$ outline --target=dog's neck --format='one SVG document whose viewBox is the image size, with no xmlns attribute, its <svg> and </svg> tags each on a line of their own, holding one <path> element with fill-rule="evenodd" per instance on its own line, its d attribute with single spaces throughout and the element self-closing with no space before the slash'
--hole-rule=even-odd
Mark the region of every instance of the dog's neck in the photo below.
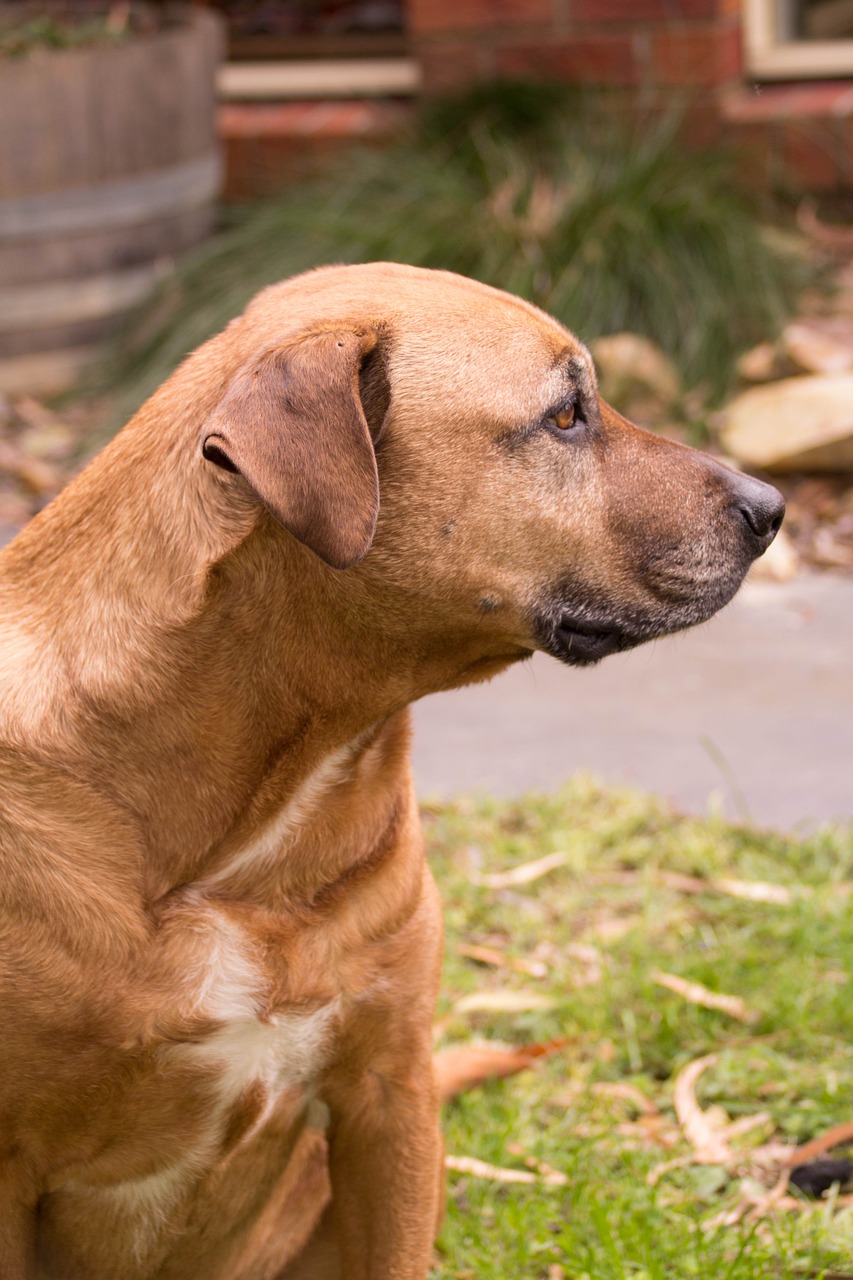
<svg viewBox="0 0 853 1280">
<path fill-rule="evenodd" d="M 242 825 L 264 826 L 331 761 L 353 768 L 384 726 L 415 698 L 503 666 L 473 638 L 470 644 L 435 635 L 410 606 L 379 610 L 355 572 L 336 574 L 279 528 L 248 494 L 243 501 L 185 447 L 151 449 L 150 437 L 138 428 L 118 451 L 108 449 L 5 553 L 0 586 L 26 607 L 12 613 L 32 621 L 32 631 L 18 638 L 24 684 L 7 706 L 28 719 L 26 742 L 39 742 L 46 758 L 113 801 L 137 825 L 149 894 L 155 898 L 222 865 L 223 849 Z M 114 494 L 147 490 L 144 500 L 117 505 Z M 394 631 L 381 623 L 388 611 L 398 620 Z M 405 786 L 404 760 L 394 785 Z"/>
</svg>

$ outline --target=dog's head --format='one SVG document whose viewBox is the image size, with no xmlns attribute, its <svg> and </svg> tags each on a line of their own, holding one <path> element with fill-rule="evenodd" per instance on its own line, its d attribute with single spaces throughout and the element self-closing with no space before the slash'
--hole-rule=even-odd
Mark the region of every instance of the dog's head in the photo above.
<svg viewBox="0 0 853 1280">
<path fill-rule="evenodd" d="M 538 647 L 575 666 L 705 620 L 733 596 L 753 560 L 767 548 L 781 524 L 785 504 L 774 488 L 724 467 L 708 456 L 635 427 L 600 399 L 590 354 L 568 331 L 532 306 L 494 289 L 445 273 L 380 264 L 322 270 L 264 292 L 243 317 L 241 342 L 250 355 L 203 426 L 202 449 L 207 462 L 239 475 L 283 527 L 335 571 L 346 570 L 363 608 L 374 598 L 395 599 L 391 615 L 411 629 L 482 637 L 486 651 L 522 654 Z"/>
</svg>

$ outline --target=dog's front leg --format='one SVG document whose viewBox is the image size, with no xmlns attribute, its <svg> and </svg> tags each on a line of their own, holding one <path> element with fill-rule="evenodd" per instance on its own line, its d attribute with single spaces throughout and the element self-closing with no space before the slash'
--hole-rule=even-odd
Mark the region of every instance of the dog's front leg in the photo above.
<svg viewBox="0 0 853 1280">
<path fill-rule="evenodd" d="M 442 1150 L 439 1126 L 439 1104 L 429 1044 L 409 1063 L 403 1078 L 377 1069 L 352 1082 L 333 1119 L 330 1137 L 330 1167 L 332 1187 L 332 1210 L 342 1274 L 348 1280 L 426 1280 L 439 1214 Z"/>
<path fill-rule="evenodd" d="M 24 1203 L 8 1184 L 0 1171 L 0 1276 L 5 1280 L 32 1280 L 36 1275 L 36 1261 L 35 1232 L 36 1216 L 34 1208 Z"/>
</svg>

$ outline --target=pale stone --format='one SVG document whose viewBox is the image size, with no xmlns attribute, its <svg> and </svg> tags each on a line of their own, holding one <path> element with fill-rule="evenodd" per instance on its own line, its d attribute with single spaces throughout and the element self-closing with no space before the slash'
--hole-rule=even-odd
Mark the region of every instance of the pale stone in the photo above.
<svg viewBox="0 0 853 1280">
<path fill-rule="evenodd" d="M 811 549 L 812 559 L 822 567 L 833 568 L 850 569 L 853 565 L 853 547 L 848 543 L 837 539 L 832 528 L 824 526 L 816 530 Z"/>
<path fill-rule="evenodd" d="M 853 368 L 853 319 L 842 314 L 828 317 L 815 317 L 797 320 L 787 325 L 782 334 L 782 343 L 786 356 L 798 367 L 809 372 L 824 374 L 843 373 Z"/>
<path fill-rule="evenodd" d="M 784 529 L 781 529 L 767 551 L 754 562 L 749 574 L 750 580 L 756 580 L 783 583 L 791 580 L 799 570 L 799 557 L 792 541 Z"/>
<path fill-rule="evenodd" d="M 813 470 L 818 471 L 853 471 L 853 374 L 797 377 L 749 389 L 735 398 L 725 410 L 722 438 L 725 448 L 741 465 L 773 471 Z"/>
<path fill-rule="evenodd" d="M 589 344 L 597 367 L 602 395 L 628 416 L 645 417 L 657 417 L 670 411 L 679 401 L 683 392 L 680 378 L 674 364 L 656 344 L 640 335 L 627 331 L 598 338 Z"/>
<path fill-rule="evenodd" d="M 767 382 L 778 376 L 780 371 L 779 364 L 779 354 L 776 344 L 769 342 L 762 342 L 741 355 L 737 362 L 737 373 L 743 380 L 751 382 Z"/>
</svg>

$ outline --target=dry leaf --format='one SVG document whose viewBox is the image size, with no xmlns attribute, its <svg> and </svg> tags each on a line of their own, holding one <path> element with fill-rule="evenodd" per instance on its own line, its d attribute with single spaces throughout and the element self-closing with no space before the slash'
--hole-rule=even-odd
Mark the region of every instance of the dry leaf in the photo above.
<svg viewBox="0 0 853 1280">
<path fill-rule="evenodd" d="M 660 1179 L 667 1173 L 675 1169 L 684 1167 L 697 1162 L 694 1155 L 692 1154 L 674 1158 L 652 1168 L 646 1176 L 646 1181 L 649 1186 L 655 1186 Z"/>
<path fill-rule="evenodd" d="M 530 1157 L 526 1161 L 529 1167 L 535 1170 L 546 1185 L 557 1186 L 567 1185 L 569 1180 L 567 1176 L 543 1161 Z"/>
<path fill-rule="evenodd" d="M 710 893 L 719 893 L 746 900 L 784 906 L 791 905 L 795 895 L 785 886 L 763 881 L 748 881 L 725 877 L 708 879 L 665 870 L 658 870 L 654 876 L 664 885 L 679 892 L 696 895 Z M 641 883 L 645 877 L 643 873 L 632 871 L 612 872 L 597 878 L 606 882 L 627 885 Z M 805 894 L 805 887 L 799 887 L 798 893 Z"/>
<path fill-rule="evenodd" d="M 591 1085 L 590 1091 L 595 1095 L 616 1098 L 630 1103 L 640 1115 L 651 1116 L 657 1116 L 659 1113 L 658 1109 L 637 1087 L 626 1082 L 599 1082 Z"/>
<path fill-rule="evenodd" d="M 650 975 L 654 982 L 667 988 L 691 1003 L 726 1013 L 744 1023 L 754 1022 L 760 1015 L 749 1009 L 740 997 L 714 992 L 697 982 L 692 982 L 675 975 L 657 971 Z"/>
<path fill-rule="evenodd" d="M 632 1139 L 637 1137 L 639 1146 L 644 1147 L 654 1146 L 670 1149 L 680 1141 L 680 1135 L 674 1127 L 666 1124 L 661 1115 L 641 1115 L 638 1120 L 631 1122 L 625 1122 L 617 1127 L 617 1131 L 622 1135 Z"/>
<path fill-rule="evenodd" d="M 779 1201 L 777 1207 L 787 1210 L 804 1210 L 820 1206 L 821 1211 L 826 1212 L 827 1202 L 808 1200 L 791 1196 L 786 1196 Z M 832 1207 L 836 1209 L 850 1208 L 853 1204 L 853 1192 L 832 1198 Z M 811 1273 L 823 1280 L 833 1280 L 837 1273 L 819 1271 Z M 846 1273 L 841 1273 L 842 1280 L 847 1280 Z M 848 1279 L 853 1280 L 853 1276 Z"/>
<path fill-rule="evenodd" d="M 601 955 L 598 949 L 588 944 L 580 943 L 571 943 L 565 949 L 567 954 L 573 958 L 581 961 L 586 964 L 593 966 L 598 966 L 601 962 Z"/>
<path fill-rule="evenodd" d="M 478 944 L 458 943 L 457 952 L 462 956 L 496 968 L 505 968 L 539 978 L 547 976 L 548 970 L 547 966 L 544 962 L 509 956 L 498 948 L 483 946 Z"/>
<path fill-rule="evenodd" d="M 786 906 L 791 904 L 793 900 L 793 893 L 784 886 L 767 882 L 755 881 L 746 881 L 728 878 L 719 878 L 709 882 L 713 889 L 718 892 L 746 900 Z M 805 892 L 801 887 L 800 892 Z"/>
<path fill-rule="evenodd" d="M 63 478 L 58 470 L 50 464 L 41 460 L 27 456 L 8 440 L 0 440 L 0 472 L 6 472 L 37 496 L 53 495 L 62 488 Z"/>
<path fill-rule="evenodd" d="M 585 931 L 588 934 L 596 937 L 604 944 L 618 941 L 642 922 L 642 917 L 637 914 L 629 916 L 603 918 L 590 925 Z"/>
<path fill-rule="evenodd" d="M 588 944 L 580 943 L 571 943 L 566 948 L 567 955 L 585 965 L 584 971 L 571 979 L 575 988 L 593 984 L 599 982 L 602 976 L 602 958 L 600 952 L 594 947 Z"/>
<path fill-rule="evenodd" d="M 545 1166 L 537 1166 L 542 1172 L 498 1167 L 472 1157 L 445 1155 L 445 1167 L 450 1170 L 489 1180 L 505 1183 L 514 1183 L 531 1184 L 542 1183 L 546 1185 L 559 1186 L 566 1185 L 568 1181 L 565 1175 Z"/>
<path fill-rule="evenodd" d="M 568 861 L 568 853 L 558 852 L 516 866 L 505 872 L 486 874 L 471 872 L 470 877 L 473 882 L 487 888 L 498 889 L 529 884 L 556 869 L 565 865 Z"/>
<path fill-rule="evenodd" d="M 574 1107 L 577 1102 L 587 1091 L 586 1085 L 580 1081 L 574 1081 L 565 1088 L 557 1092 L 550 1094 L 546 1100 L 546 1105 L 556 1108 L 565 1108 Z"/>
<path fill-rule="evenodd" d="M 777 1170 L 781 1165 L 786 1164 L 792 1149 L 790 1143 L 776 1139 L 749 1149 L 748 1154 L 748 1163 L 751 1168 L 768 1171 Z M 763 1117 L 768 1113 L 759 1113 Z"/>
<path fill-rule="evenodd" d="M 49 407 L 29 396 L 21 396 L 13 402 L 12 407 L 16 416 L 28 426 L 37 428 L 50 427 L 63 424 L 61 419 Z"/>
<path fill-rule="evenodd" d="M 785 1168 L 780 1174 L 776 1183 L 753 1207 L 747 1215 L 749 1221 L 753 1221 L 761 1219 L 776 1206 L 786 1194 L 791 1172 Z"/>
<path fill-rule="evenodd" d="M 551 997 L 532 992 L 499 989 L 490 991 L 476 992 L 462 997 L 456 1001 L 453 1007 L 455 1013 L 460 1014 L 479 1012 L 506 1012 L 515 1013 L 540 1010 L 548 1010 L 554 1008 L 557 1002 Z"/>
<path fill-rule="evenodd" d="M 787 1169 L 781 1173 L 773 1187 L 767 1190 L 751 1178 L 743 1178 L 740 1185 L 741 1193 L 740 1197 L 734 1206 L 714 1216 L 703 1223 L 703 1230 L 707 1232 L 722 1226 L 733 1226 L 745 1218 L 751 1221 L 757 1221 L 764 1217 L 784 1200 L 790 1174 Z"/>
<path fill-rule="evenodd" d="M 760 1112 L 750 1115 L 745 1115 L 726 1125 L 725 1136 L 727 1140 L 743 1136 L 759 1128 L 772 1122 L 772 1116 L 767 1112 Z"/>
<path fill-rule="evenodd" d="M 742 1191 L 740 1198 L 732 1208 L 724 1210 L 702 1223 L 702 1231 L 709 1232 L 720 1227 L 736 1225 L 756 1202 L 755 1197 L 747 1191 Z"/>
<path fill-rule="evenodd" d="M 0 489 L 0 525 L 6 525 L 8 531 L 26 523 L 33 513 L 32 502 L 24 497 L 21 493 L 8 491 Z M 2 466 L 0 462 L 0 479 L 2 479 Z"/>
<path fill-rule="evenodd" d="M 692 1159 L 698 1163 L 725 1164 L 733 1158 L 733 1153 L 724 1136 L 698 1104 L 695 1093 L 695 1085 L 702 1073 L 717 1062 L 719 1055 L 711 1054 L 695 1060 L 682 1069 L 676 1078 L 673 1097 L 675 1112 L 685 1137 L 693 1149 Z"/>
<path fill-rule="evenodd" d="M 492 1044 L 476 1044 L 452 1046 L 434 1055 L 433 1061 L 442 1100 L 446 1101 L 464 1091 L 490 1079 L 507 1077 L 530 1067 L 539 1059 L 546 1057 L 564 1047 L 569 1042 L 563 1038 L 548 1042 L 515 1047 Z"/>
</svg>

